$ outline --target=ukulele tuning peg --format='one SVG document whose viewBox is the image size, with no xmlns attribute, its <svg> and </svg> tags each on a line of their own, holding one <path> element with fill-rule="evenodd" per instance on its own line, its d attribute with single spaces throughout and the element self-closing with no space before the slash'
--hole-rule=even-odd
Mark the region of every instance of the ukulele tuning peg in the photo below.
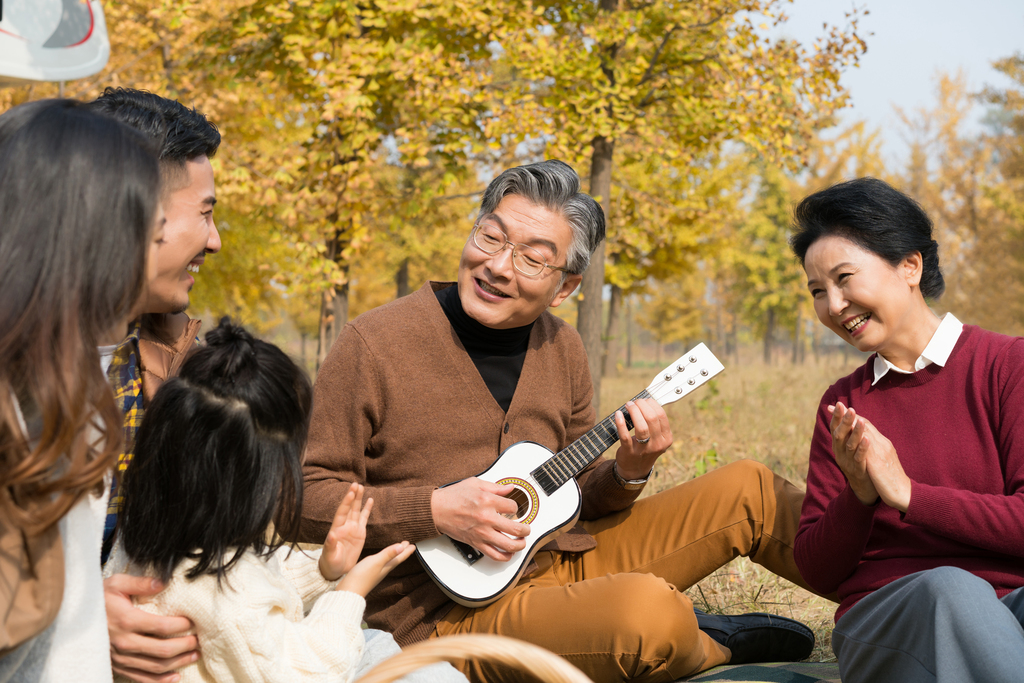
<svg viewBox="0 0 1024 683">
<path fill-rule="evenodd" d="M 674 390 L 676 394 L 682 394 L 683 390 L 681 387 L 678 387 Z"/>
<path fill-rule="evenodd" d="M 694 385 L 695 383 L 695 379 L 691 378 L 686 382 L 690 385 Z"/>
<path fill-rule="evenodd" d="M 702 369 L 700 372 L 701 376 L 708 376 L 708 372 L 707 369 Z"/>
<path fill-rule="evenodd" d="M 696 362 L 696 358 L 694 356 L 690 356 L 688 359 L 690 363 L 694 363 Z"/>
<path fill-rule="evenodd" d="M 672 374 L 670 373 L 666 373 L 664 376 L 664 380 L 666 381 L 670 381 L 672 378 Z"/>
</svg>

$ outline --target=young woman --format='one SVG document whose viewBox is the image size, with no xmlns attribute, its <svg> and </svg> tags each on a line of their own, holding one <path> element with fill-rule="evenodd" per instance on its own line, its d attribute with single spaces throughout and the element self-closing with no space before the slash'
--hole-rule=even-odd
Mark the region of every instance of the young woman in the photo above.
<svg viewBox="0 0 1024 683">
<path fill-rule="evenodd" d="M 866 364 L 830 387 L 822 399 L 812 440 L 806 494 L 794 554 L 804 579 L 822 594 L 837 590 L 841 601 L 832 640 L 844 683 L 938 681 L 992 683 L 1020 681 L 1024 675 L 1024 398 L 1024 340 L 961 324 L 950 312 L 940 319 L 927 305 L 945 289 L 930 220 L 915 202 L 878 179 L 864 178 L 831 187 L 804 199 L 796 210 L 797 232 L 790 243 L 803 264 L 819 321 L 860 351 L 873 353 Z"/>
<path fill-rule="evenodd" d="M 67 99 L 21 105 L 0 116 L 0 482 L 0 565 L 4 621 L 0 644 L 0 681 L 66 680 L 71 670 L 78 681 L 110 681 L 111 675 L 99 559 L 99 544 L 112 465 L 120 448 L 122 419 L 106 381 L 98 347 L 117 342 L 145 285 L 147 252 L 158 243 L 159 174 L 157 157 L 144 137 Z"/>
<path fill-rule="evenodd" d="M 367 592 L 414 550 L 408 542 L 397 543 L 359 562 L 372 500 L 362 507 L 362 486 L 353 485 L 341 502 L 322 552 L 308 554 L 267 538 L 268 525 L 274 523 L 275 538 L 295 536 L 302 513 L 302 461 L 313 391 L 305 374 L 276 346 L 257 340 L 225 318 L 183 365 L 179 377 L 167 381 L 156 394 L 138 434 L 133 462 L 124 479 L 125 504 L 108 572 L 123 571 L 157 577 L 168 587 L 155 597 L 138 600 L 142 609 L 154 613 L 186 616 L 193 622 L 203 657 L 179 670 L 182 681 L 351 681 L 366 663 L 361 625 Z M 465 683 L 465 679 L 447 664 L 420 681 Z M 375 632 L 375 655 L 392 654 L 398 650 L 388 635 Z"/>
</svg>

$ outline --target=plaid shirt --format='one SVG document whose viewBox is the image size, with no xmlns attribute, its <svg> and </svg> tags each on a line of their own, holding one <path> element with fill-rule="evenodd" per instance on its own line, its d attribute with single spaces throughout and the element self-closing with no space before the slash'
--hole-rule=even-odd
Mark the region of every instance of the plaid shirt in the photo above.
<svg viewBox="0 0 1024 683">
<path fill-rule="evenodd" d="M 124 413 L 124 441 L 123 450 L 118 459 L 117 472 L 112 482 L 106 520 L 104 527 L 102 561 L 105 562 L 109 553 L 118 514 L 124 500 L 118 489 L 118 483 L 132 458 L 135 438 L 144 414 L 141 372 L 139 364 L 139 342 L 141 325 L 140 321 L 135 321 L 128 336 L 115 350 L 108 371 L 108 379 L 114 391 L 116 404 Z"/>
</svg>

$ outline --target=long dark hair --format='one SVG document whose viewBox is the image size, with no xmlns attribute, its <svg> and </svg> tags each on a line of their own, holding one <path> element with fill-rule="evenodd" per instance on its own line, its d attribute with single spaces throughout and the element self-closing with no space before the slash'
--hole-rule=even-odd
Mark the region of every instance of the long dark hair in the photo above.
<svg viewBox="0 0 1024 683">
<path fill-rule="evenodd" d="M 123 125 L 70 100 L 46 100 L 19 106 L 0 116 L 0 483 L 0 515 L 29 534 L 41 531 L 56 522 L 89 490 L 98 490 L 120 451 L 123 422 L 100 366 L 97 348 L 102 336 L 126 319 L 145 286 L 145 261 L 160 192 L 159 166 L 151 141 Z M 19 404 L 33 433 L 26 439 L 16 413 Z"/>
<path fill-rule="evenodd" d="M 196 559 L 196 563 L 185 575 L 191 579 L 207 573 L 222 578 L 248 548 L 263 556 L 280 547 L 284 541 L 267 539 L 268 524 L 274 522 L 277 538 L 296 538 L 301 513 L 302 491 L 301 457 L 307 434 L 312 391 L 308 377 L 277 346 L 258 340 L 226 318 L 206 336 L 206 346 L 195 351 L 185 362 L 178 377 L 167 381 L 157 392 L 138 433 L 133 460 L 124 477 L 125 502 L 120 521 L 120 537 L 129 560 L 167 581 L 181 560 Z"/>
<path fill-rule="evenodd" d="M 847 239 L 896 266 L 906 257 L 916 252 L 921 252 L 923 263 L 920 291 L 924 297 L 934 299 L 941 297 L 945 286 L 939 263 L 937 242 L 932 239 L 933 223 L 918 203 L 881 180 L 869 177 L 864 177 L 835 185 L 806 197 L 795 210 L 796 232 L 790 240 L 791 247 L 802 264 L 809 247 L 820 238 L 833 235 Z"/>
</svg>

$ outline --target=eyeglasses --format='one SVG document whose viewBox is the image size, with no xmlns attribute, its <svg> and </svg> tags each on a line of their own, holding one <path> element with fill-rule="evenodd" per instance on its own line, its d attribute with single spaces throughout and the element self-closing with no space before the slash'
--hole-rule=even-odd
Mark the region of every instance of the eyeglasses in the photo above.
<svg viewBox="0 0 1024 683">
<path fill-rule="evenodd" d="M 543 273 L 545 268 L 570 273 L 568 269 L 547 264 L 549 260 L 553 260 L 554 256 L 536 248 L 524 244 L 510 243 L 505 232 L 492 223 L 484 221 L 479 223 L 473 228 L 472 237 L 474 244 L 486 254 L 495 254 L 510 246 L 512 247 L 512 260 L 514 268 L 526 276 L 535 277 Z"/>
</svg>

